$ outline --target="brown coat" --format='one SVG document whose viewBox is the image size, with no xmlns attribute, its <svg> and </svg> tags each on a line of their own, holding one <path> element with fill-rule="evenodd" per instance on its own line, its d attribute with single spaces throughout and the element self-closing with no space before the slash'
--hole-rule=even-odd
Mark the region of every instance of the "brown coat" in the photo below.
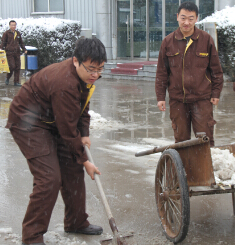
<svg viewBox="0 0 235 245">
<path fill-rule="evenodd" d="M 31 124 L 35 130 L 41 128 L 49 130 L 54 134 L 59 134 L 74 155 L 75 155 L 80 163 L 87 161 L 87 157 L 82 146 L 81 137 L 85 136 L 89 136 L 89 129 L 90 117 L 88 113 L 89 107 L 89 102 L 81 116 L 80 116 L 82 108 L 84 107 L 89 91 L 86 87 L 86 85 L 78 76 L 74 65 L 71 58 L 62 62 L 50 65 L 32 76 L 22 87 L 14 98 L 10 107 L 8 120 L 6 128 L 16 127 L 27 131 L 31 131 Z M 33 145 L 33 142 L 30 142 L 29 147 L 24 150 L 22 145 L 21 150 L 27 159 L 46 154 L 47 149 L 44 149 L 44 142 L 41 142 L 41 148 Z M 39 129 L 32 133 L 36 135 L 33 137 L 40 137 Z M 38 138 L 36 144 L 38 144 Z"/>
<path fill-rule="evenodd" d="M 215 98 L 219 98 L 223 84 L 223 74 L 216 49 L 212 37 L 206 32 L 195 27 L 195 30 L 187 47 L 187 41 L 183 36 L 179 27 L 177 30 L 170 34 L 163 40 L 159 54 L 155 85 L 157 98 L 158 101 L 165 101 L 166 89 L 168 88 L 170 98 L 179 101 L 188 103 L 200 100 Z"/>
<path fill-rule="evenodd" d="M 14 34 L 10 29 L 5 32 L 4 33 L 2 37 L 2 41 L 0 47 L 0 49 L 5 49 L 6 53 L 11 52 L 19 53 L 20 55 L 20 46 L 23 50 L 24 53 L 26 51 L 25 46 L 22 39 L 20 32 L 16 30 L 15 32 L 17 33 L 16 37 L 14 39 Z"/>
</svg>

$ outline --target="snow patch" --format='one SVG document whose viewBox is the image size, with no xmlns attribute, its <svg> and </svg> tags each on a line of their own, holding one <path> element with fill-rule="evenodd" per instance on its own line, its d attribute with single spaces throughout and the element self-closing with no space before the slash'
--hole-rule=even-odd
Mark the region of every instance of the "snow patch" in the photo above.
<svg viewBox="0 0 235 245">
<path fill-rule="evenodd" d="M 11 233 L 12 233 L 12 228 L 0 228 L 0 233 L 6 233 L 4 234 Z"/>
<path fill-rule="evenodd" d="M 222 150 L 218 148 L 211 148 L 212 163 L 213 163 L 214 174 L 216 178 L 216 182 L 220 182 L 224 184 L 235 184 L 235 158 L 233 155 L 228 149 Z"/>
<path fill-rule="evenodd" d="M 210 16 L 209 16 L 198 22 L 198 24 L 204 23 L 207 22 L 216 22 L 218 26 L 218 28 L 224 28 L 230 26 L 234 26 L 235 24 L 235 17 L 234 19 L 235 13 L 235 6 L 233 7 L 226 6 L 226 8 L 220 11 L 217 11 Z"/>
<path fill-rule="evenodd" d="M 3 101 L 10 101 L 10 103 L 13 99 L 6 97 L 1 97 L 0 99 Z"/>
<path fill-rule="evenodd" d="M 125 169 L 126 172 L 129 172 L 133 174 L 139 174 L 141 172 L 128 169 Z"/>
<path fill-rule="evenodd" d="M 74 237 L 72 240 L 66 237 L 61 236 L 59 233 L 52 231 L 48 231 L 44 236 L 44 240 L 46 244 L 50 244 L 65 245 L 86 245 L 88 244 L 84 241 L 82 241 L 76 240 L 78 239 Z"/>
<path fill-rule="evenodd" d="M 14 19 L 17 23 L 17 30 L 18 28 L 21 32 L 23 31 L 28 31 L 30 36 L 30 32 L 33 36 L 34 34 L 35 27 L 40 29 L 41 28 L 48 31 L 55 31 L 56 28 L 61 28 L 66 24 L 76 23 L 80 24 L 80 21 L 77 21 L 65 19 L 61 19 L 53 17 L 46 18 L 42 17 L 39 18 L 14 18 Z M 6 19 L 1 19 L 0 17 L 1 27 L 2 28 L 6 30 L 9 29 L 9 21 L 11 20 L 10 18 Z M 63 33 L 59 34 L 62 35 L 62 34 Z"/>
<path fill-rule="evenodd" d="M 165 138 L 144 138 L 141 140 L 147 143 L 152 144 L 155 146 L 164 146 L 174 144 L 175 142 L 174 140 L 170 140 Z"/>
<path fill-rule="evenodd" d="M 90 129 L 93 130 L 112 130 L 125 127 L 124 126 L 124 125 L 119 122 L 118 122 L 114 120 L 108 120 L 104 118 L 99 114 L 94 112 L 95 111 L 89 110 L 89 113 L 91 117 L 90 125 Z"/>
<path fill-rule="evenodd" d="M 88 244 L 84 241 L 80 241 L 77 237 L 74 237 L 71 239 L 67 237 L 64 237 L 58 233 L 53 231 L 48 231 L 44 236 L 44 242 L 49 245 L 86 245 Z M 22 237 L 18 234 L 12 234 L 12 228 L 0 228 L 0 233 L 2 233 L 9 234 L 4 237 L 4 240 L 9 240 L 14 244 L 20 245 L 22 244 L 21 239 L 22 241 Z"/>
<path fill-rule="evenodd" d="M 145 151 L 153 148 L 152 146 L 146 145 L 148 146 L 144 145 L 134 145 L 136 144 L 131 145 L 127 144 L 128 143 L 123 142 L 123 145 L 117 144 L 115 144 L 111 146 L 112 148 L 126 152 L 130 152 L 134 153 L 142 151 Z"/>
</svg>

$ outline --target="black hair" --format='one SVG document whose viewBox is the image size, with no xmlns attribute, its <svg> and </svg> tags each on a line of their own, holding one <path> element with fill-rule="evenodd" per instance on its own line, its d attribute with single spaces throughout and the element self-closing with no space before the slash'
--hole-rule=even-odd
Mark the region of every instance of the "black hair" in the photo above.
<svg viewBox="0 0 235 245">
<path fill-rule="evenodd" d="M 178 10 L 178 14 L 180 13 L 181 9 L 184 9 L 189 11 L 193 11 L 197 14 L 195 15 L 198 16 L 198 9 L 197 5 L 192 2 L 186 1 L 188 2 L 184 2 L 179 6 Z"/>
<path fill-rule="evenodd" d="M 101 41 L 99 39 L 95 38 L 81 38 L 77 40 L 75 50 L 73 56 L 75 56 L 79 62 L 79 64 L 88 60 L 89 59 L 91 59 L 91 62 L 96 62 L 99 64 L 101 64 L 103 62 L 107 62 L 107 57 L 105 47 Z"/>
<path fill-rule="evenodd" d="M 14 20 L 10 20 L 9 23 L 10 26 L 10 23 L 14 22 L 15 23 L 17 22 Z"/>
</svg>

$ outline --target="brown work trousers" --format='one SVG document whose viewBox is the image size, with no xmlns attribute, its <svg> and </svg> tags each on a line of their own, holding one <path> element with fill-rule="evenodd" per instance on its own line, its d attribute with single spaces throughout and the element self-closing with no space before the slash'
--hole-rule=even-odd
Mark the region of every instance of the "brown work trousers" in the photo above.
<svg viewBox="0 0 235 245">
<path fill-rule="evenodd" d="M 14 52 L 8 52 L 6 53 L 9 69 L 10 69 L 10 73 L 7 73 L 6 78 L 9 79 L 10 79 L 14 71 L 14 83 L 19 83 L 20 69 L 21 68 L 20 53 Z"/>
<path fill-rule="evenodd" d="M 64 227 L 65 231 L 74 231 L 78 229 L 86 228 L 89 224 L 87 220 L 88 215 L 86 214 L 85 207 L 85 188 L 83 164 L 79 164 L 75 157 L 70 152 L 67 146 L 64 145 L 62 140 L 59 135 L 48 130 L 37 127 L 28 126 L 23 128 L 19 128 L 15 126 L 11 126 L 10 130 L 16 142 L 27 160 L 29 168 L 34 178 L 33 181 L 33 190 L 23 222 L 22 226 L 22 241 L 27 244 L 43 242 L 43 236 L 47 231 L 51 215 L 60 189 L 65 206 Z"/>
<path fill-rule="evenodd" d="M 170 99 L 170 116 L 172 123 L 172 127 L 174 131 L 175 143 L 180 142 L 191 139 L 191 122 L 193 129 L 195 135 L 198 132 L 205 132 L 208 137 L 209 137 L 211 146 L 214 146 L 213 129 L 216 122 L 213 118 L 213 107 L 212 103 L 208 100 L 200 100 L 193 103 L 185 103 Z"/>
</svg>

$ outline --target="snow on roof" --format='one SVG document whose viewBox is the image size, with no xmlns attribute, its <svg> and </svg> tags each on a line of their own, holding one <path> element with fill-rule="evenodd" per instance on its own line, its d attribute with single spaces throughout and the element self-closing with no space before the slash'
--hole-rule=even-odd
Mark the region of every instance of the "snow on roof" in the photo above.
<svg viewBox="0 0 235 245">
<path fill-rule="evenodd" d="M 221 10 L 222 11 L 217 11 L 210 16 L 209 16 L 202 20 L 197 23 L 199 24 L 207 22 L 216 22 L 218 26 L 218 28 L 224 28 L 228 26 L 234 26 L 235 24 L 235 6 L 232 7 L 226 6 L 225 9 Z"/>
</svg>

